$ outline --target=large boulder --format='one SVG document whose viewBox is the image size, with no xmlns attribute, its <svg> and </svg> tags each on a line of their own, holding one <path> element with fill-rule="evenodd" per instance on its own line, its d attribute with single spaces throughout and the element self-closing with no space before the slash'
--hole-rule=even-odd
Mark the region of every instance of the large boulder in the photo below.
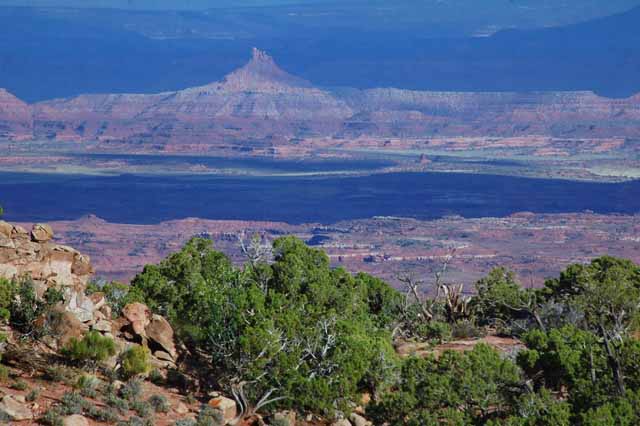
<svg viewBox="0 0 640 426">
<path fill-rule="evenodd" d="M 139 302 L 135 302 L 127 305 L 123 308 L 122 313 L 123 317 L 129 322 L 133 330 L 133 332 L 142 337 L 146 337 L 145 329 L 151 323 L 151 311 L 147 306 Z"/>
<path fill-rule="evenodd" d="M 34 415 L 31 409 L 23 402 L 18 401 L 14 396 L 10 395 L 5 395 L 0 401 L 0 412 L 4 413 L 12 420 L 18 422 L 22 421 L 33 420 Z"/>
<path fill-rule="evenodd" d="M 43 326 L 48 326 L 51 330 L 55 340 L 57 348 L 53 349 L 60 349 L 66 346 L 72 338 L 79 339 L 83 336 L 87 329 L 86 325 L 81 322 L 72 312 L 67 311 L 60 307 L 56 307 L 52 313 L 41 319 Z"/>
<path fill-rule="evenodd" d="M 10 223 L 4 221 L 0 221 L 0 236 L 2 236 L 6 238 L 11 238 L 13 227 L 13 225 L 9 224 Z"/>
<path fill-rule="evenodd" d="M 349 417 L 349 419 L 353 426 L 372 426 L 372 423 L 360 415 L 356 413 L 352 413 Z"/>
<path fill-rule="evenodd" d="M 12 239 L 19 240 L 28 240 L 30 239 L 30 235 L 28 231 L 23 227 L 19 225 L 14 225 L 12 229 L 11 236 Z"/>
<path fill-rule="evenodd" d="M 32 228 L 31 235 L 31 240 L 35 242 L 43 243 L 49 241 L 53 238 L 53 231 L 50 225 L 46 224 L 34 224 Z"/>
<path fill-rule="evenodd" d="M 153 314 L 150 323 L 146 326 L 145 330 L 147 338 L 158 345 L 167 353 L 171 356 L 172 360 L 176 360 L 177 354 L 174 342 L 174 332 L 168 321 L 161 316 Z"/>
<path fill-rule="evenodd" d="M 63 426 L 89 426 L 90 424 L 88 420 L 88 419 L 81 415 L 76 414 L 65 417 L 63 420 Z"/>
<path fill-rule="evenodd" d="M 208 404 L 210 407 L 221 412 L 221 413 L 226 424 L 233 420 L 237 415 L 237 409 L 236 402 L 229 398 L 223 396 L 219 396 L 210 400 Z"/>
</svg>

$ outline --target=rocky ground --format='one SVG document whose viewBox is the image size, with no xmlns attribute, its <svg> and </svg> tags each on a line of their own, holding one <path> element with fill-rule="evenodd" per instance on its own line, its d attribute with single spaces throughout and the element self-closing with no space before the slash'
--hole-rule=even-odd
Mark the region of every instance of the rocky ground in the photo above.
<svg viewBox="0 0 640 426">
<path fill-rule="evenodd" d="M 259 233 L 267 241 L 287 234 L 293 234 L 326 251 L 335 266 L 342 266 L 353 272 L 365 271 L 384 278 L 398 285 L 397 277 L 401 274 L 412 274 L 429 280 L 448 255 L 453 254 L 447 278 L 469 286 L 496 266 L 506 266 L 515 270 L 524 285 L 540 285 L 546 277 L 554 276 L 568 264 L 587 261 L 600 255 L 609 254 L 640 261 L 640 216 L 602 215 L 589 213 L 549 215 L 522 213 L 503 218 L 468 219 L 453 217 L 430 221 L 395 218 L 378 218 L 340 222 L 330 226 L 322 226 L 315 224 L 296 225 L 268 222 L 220 221 L 188 219 L 150 225 L 133 225 L 109 223 L 95 216 L 85 217 L 75 221 L 63 221 L 51 223 L 56 230 L 54 241 L 74 246 L 92 257 L 98 276 L 126 281 L 134 276 L 145 264 L 157 262 L 178 249 L 192 236 L 202 236 L 213 239 L 215 246 L 239 263 L 243 261 L 239 240 Z"/>
</svg>

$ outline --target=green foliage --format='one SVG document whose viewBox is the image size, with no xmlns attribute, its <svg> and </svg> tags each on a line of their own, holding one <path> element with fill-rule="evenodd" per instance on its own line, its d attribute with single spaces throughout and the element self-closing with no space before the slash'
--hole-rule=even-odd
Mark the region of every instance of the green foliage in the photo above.
<svg viewBox="0 0 640 426">
<path fill-rule="evenodd" d="M 571 265 L 564 271 L 560 274 L 559 278 L 545 281 L 545 293 L 549 296 L 556 297 L 564 297 L 568 298 L 582 294 L 594 285 L 594 283 L 600 283 L 604 284 L 616 282 L 627 287 L 634 287 L 638 288 L 640 285 L 640 267 L 629 260 L 616 258 L 608 256 L 604 256 L 593 260 L 589 265 L 577 264 Z"/>
<path fill-rule="evenodd" d="M 451 325 L 445 322 L 433 320 L 435 321 L 421 322 L 415 327 L 414 334 L 416 336 L 422 340 L 431 341 L 435 343 L 443 343 L 452 339 L 452 332 Z"/>
<path fill-rule="evenodd" d="M 13 389 L 21 391 L 24 391 L 28 389 L 28 387 L 27 383 L 22 380 L 18 379 L 16 381 L 12 383 L 10 387 Z"/>
<path fill-rule="evenodd" d="M 81 339 L 72 338 L 67 345 L 62 351 L 63 355 L 76 362 L 85 363 L 95 363 L 102 362 L 116 354 L 116 349 L 114 341 L 110 338 L 102 335 L 96 331 L 90 331 Z"/>
<path fill-rule="evenodd" d="M 160 385 L 165 383 L 165 378 L 162 374 L 158 369 L 154 369 L 150 371 L 148 378 L 151 382 L 157 385 Z"/>
<path fill-rule="evenodd" d="M 16 287 L 14 282 L 7 280 L 3 278 L 0 278 L 0 321 L 8 322 L 10 318 L 11 309 L 13 304 L 16 293 Z"/>
<path fill-rule="evenodd" d="M 196 352 L 210 356 L 210 369 L 203 373 L 216 378 L 222 388 L 240 380 L 252 384 L 247 390 L 249 400 L 256 400 L 269 389 L 276 388 L 280 406 L 321 413 L 349 412 L 365 390 L 375 397 L 366 412 L 376 424 L 395 426 L 434 425 L 523 426 L 640 424 L 640 343 L 631 337 L 640 327 L 640 267 L 628 261 L 607 257 L 597 259 L 588 265 L 572 265 L 555 280 L 548 280 L 543 289 L 524 289 L 507 269 L 498 268 L 476 283 L 477 294 L 468 305 L 461 292 L 447 299 L 427 299 L 408 306 L 405 298 L 382 281 L 365 274 L 352 275 L 340 268 L 332 269 L 325 253 L 308 247 L 294 237 L 284 237 L 273 242 L 271 264 L 252 254 L 245 268 L 237 268 L 207 240 L 196 238 L 157 265 L 148 265 L 134 280 L 125 298 L 146 303 L 153 311 L 167 316 L 179 337 Z M 528 348 L 517 355 L 517 363 L 480 343 L 470 353 L 445 352 L 438 358 L 399 360 L 392 347 L 392 330 L 399 326 L 405 337 L 438 342 L 478 335 L 496 325 L 501 333 L 521 336 Z M 197 425 L 216 425 L 219 421 L 203 409 Z M 139 398 L 124 397 L 135 403 Z"/>
<path fill-rule="evenodd" d="M 133 345 L 127 349 L 120 355 L 121 371 L 123 376 L 128 379 L 135 376 L 148 373 L 151 367 L 150 362 L 150 353 L 148 348 L 138 345 Z"/>
<path fill-rule="evenodd" d="M 9 376 L 9 370 L 6 366 L 2 365 L 0 365 L 0 382 L 5 382 L 8 380 Z"/>
<path fill-rule="evenodd" d="M 356 400 L 360 391 L 378 391 L 377 387 L 389 385 L 379 373 L 384 370 L 391 378 L 398 362 L 391 344 L 390 328 L 401 300 L 400 295 L 385 283 L 365 274 L 351 275 L 341 269 L 332 269 L 327 256 L 321 251 L 309 248 L 296 238 L 284 237 L 273 243 L 274 262 L 270 264 L 252 263 L 242 270 L 235 268 L 226 256 L 212 249 L 210 241 L 196 238 L 190 241 L 181 251 L 170 256 L 158 265 L 149 265 L 132 282 L 132 291 L 142 295 L 142 301 L 155 311 L 168 316 L 178 335 L 190 344 L 212 355 L 212 375 L 219 378 L 219 385 L 226 386 L 234 379 L 257 381 L 251 388 L 253 398 L 272 387 L 277 388 L 280 396 L 287 397 L 280 404 L 301 409 L 330 410 Z"/>
<path fill-rule="evenodd" d="M 536 291 L 531 289 L 524 289 L 516 280 L 514 273 L 503 268 L 495 268 L 487 276 L 476 283 L 476 295 L 473 299 L 473 309 L 481 325 L 496 325 L 502 332 L 517 333 L 531 326 L 531 321 L 536 319 L 537 311 L 540 297 Z"/>
<path fill-rule="evenodd" d="M 25 277 L 20 279 L 10 281 L 0 278 L 0 321 L 8 322 L 17 330 L 36 337 L 46 334 L 44 330 L 32 327 L 34 322 L 40 316 L 48 313 L 55 304 L 62 300 L 62 293 L 59 289 L 51 288 L 47 289 L 41 300 L 36 295 L 33 282 L 30 277 Z"/>
<path fill-rule="evenodd" d="M 482 424 L 495 417 L 501 417 L 511 412 L 514 402 L 518 396 L 518 389 L 521 382 L 520 370 L 510 361 L 501 358 L 499 353 L 485 345 L 479 344 L 469 353 L 462 353 L 447 351 L 437 360 L 433 358 L 410 358 L 404 363 L 398 389 L 384 395 L 366 410 L 376 425 L 388 422 L 391 426 L 456 424 L 454 425 Z"/>
</svg>

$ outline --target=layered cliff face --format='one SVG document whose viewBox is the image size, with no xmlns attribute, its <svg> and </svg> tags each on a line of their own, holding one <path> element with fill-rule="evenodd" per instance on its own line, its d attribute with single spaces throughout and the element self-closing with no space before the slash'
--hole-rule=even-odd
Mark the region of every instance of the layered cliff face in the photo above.
<svg viewBox="0 0 640 426">
<path fill-rule="evenodd" d="M 640 95 L 624 99 L 611 99 L 600 97 L 591 92 L 495 93 L 422 92 L 389 88 L 362 90 L 324 91 L 280 69 L 267 53 L 254 49 L 252 59 L 243 67 L 229 74 L 221 81 L 183 90 L 149 95 L 132 94 L 83 95 L 73 98 L 41 102 L 30 107 L 7 93 L 0 91 L 0 138 L 17 140 L 29 138 L 59 140 L 119 142 L 142 149 L 185 145 L 212 148 L 222 147 L 243 150 L 255 147 L 286 145 L 295 139 L 320 138 L 398 137 L 419 138 L 438 136 L 491 136 L 500 137 L 538 135 L 559 137 L 586 138 L 640 137 Z"/>
<path fill-rule="evenodd" d="M 612 99 L 600 97 L 591 92 L 487 93 L 424 92 L 394 89 L 373 89 L 356 92 L 350 92 L 346 99 L 351 108 L 361 113 L 349 119 L 344 129 L 346 136 L 373 133 L 391 135 L 395 133 L 417 137 L 432 135 L 467 136 L 491 136 L 544 135 L 560 137 L 593 137 L 636 136 L 640 135 L 638 127 L 640 123 L 640 95 L 625 99 Z"/>
<path fill-rule="evenodd" d="M 32 110 L 30 106 L 20 100 L 4 89 L 0 88 L 0 139 L 5 139 L 20 140 L 31 139 L 33 132 Z"/>
<path fill-rule="evenodd" d="M 187 143 L 221 140 L 229 137 L 262 138 L 270 135 L 287 138 L 296 137 L 301 131 L 323 134 L 337 130 L 341 121 L 352 115 L 350 108 L 342 101 L 300 79 L 281 70 L 268 55 L 254 48 L 252 60 L 243 67 L 226 76 L 223 81 L 179 91 L 152 95 L 85 95 L 66 100 L 56 100 L 36 104 L 36 137 L 80 140 L 89 139 L 120 139 L 162 142 Z"/>
</svg>

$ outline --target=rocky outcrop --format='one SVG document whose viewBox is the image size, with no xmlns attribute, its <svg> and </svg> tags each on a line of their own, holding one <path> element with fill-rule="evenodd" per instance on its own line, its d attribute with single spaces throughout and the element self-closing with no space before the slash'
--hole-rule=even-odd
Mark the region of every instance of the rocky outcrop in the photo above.
<svg viewBox="0 0 640 426">
<path fill-rule="evenodd" d="M 0 221 L 0 277 L 10 279 L 29 276 L 33 279 L 38 295 L 42 296 L 47 288 L 54 286 L 63 289 L 69 297 L 70 309 L 82 309 L 87 307 L 87 303 L 83 297 L 73 297 L 84 290 L 93 271 L 88 257 L 70 247 L 52 242 L 53 232 L 48 225 L 35 224 L 30 232 L 20 226 Z"/>
<path fill-rule="evenodd" d="M 48 313 L 37 319 L 36 327 L 49 329 L 53 332 L 43 338 L 43 342 L 52 349 L 58 350 L 64 347 L 72 339 L 78 339 L 89 330 L 94 330 L 115 339 L 119 347 L 124 348 L 132 344 L 138 344 L 148 347 L 153 356 L 152 362 L 155 367 L 170 367 L 175 365 L 178 355 L 174 341 L 174 333 L 169 323 L 161 316 L 152 314 L 148 307 L 140 303 L 133 303 L 124 307 L 120 318 L 112 319 L 112 312 L 103 293 L 98 292 L 87 295 L 87 283 L 93 272 L 89 258 L 70 247 L 57 244 L 53 241 L 54 234 L 52 228 L 46 224 L 34 224 L 30 232 L 20 226 L 0 221 L 0 278 L 11 279 L 30 278 L 33 282 L 37 296 L 42 298 L 48 289 L 53 288 L 62 291 L 63 300 Z"/>
</svg>

